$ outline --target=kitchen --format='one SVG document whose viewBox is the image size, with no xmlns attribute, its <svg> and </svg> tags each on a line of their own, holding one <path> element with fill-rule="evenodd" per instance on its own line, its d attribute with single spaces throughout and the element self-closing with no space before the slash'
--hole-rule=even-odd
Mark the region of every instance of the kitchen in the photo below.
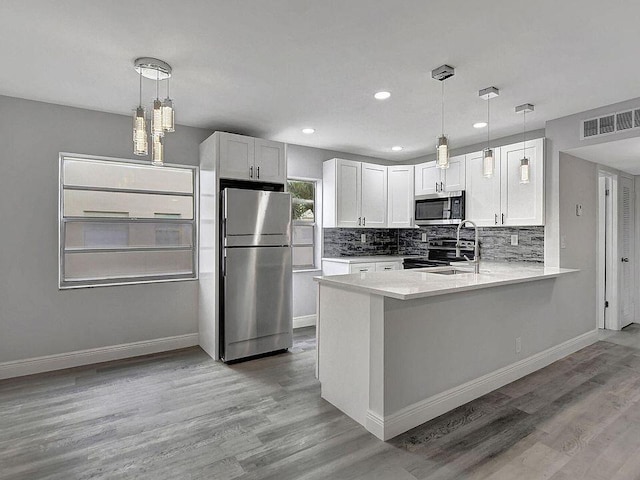
<svg viewBox="0 0 640 480">
<path fill-rule="evenodd" d="M 70 0 L 57 4 L 5 1 L 0 9 L 5 61 L 0 90 L 0 137 L 5 148 L 1 211 L 6 224 L 1 266 L 0 403 L 0 478 L 313 478 L 548 478 L 632 477 L 636 463 L 637 354 L 636 325 L 638 212 L 635 190 L 640 129 L 634 45 L 635 5 L 537 3 L 508 8 L 496 1 L 482 6 L 456 2 L 427 9 L 419 2 L 351 2 L 323 4 L 304 2 L 149 4 L 118 6 Z M 276 292 L 288 322 L 275 354 L 237 362 L 260 351 L 246 350 L 227 363 L 217 360 L 231 351 L 216 331 L 221 258 L 232 258 L 234 249 L 291 249 L 291 274 L 280 256 L 281 273 L 266 274 L 292 283 Z M 218 197 L 227 180 L 279 186 L 263 192 L 294 196 L 291 231 L 267 247 L 250 231 L 222 236 Z M 152 110 L 166 99 L 175 99 L 175 131 L 153 136 Z M 119 205 L 70 209 L 89 195 L 146 198 L 135 209 Z M 140 105 L 146 110 L 146 136 L 147 154 L 137 156 L 132 147 L 132 116 Z M 170 81 L 138 76 L 136 59 L 156 59 L 173 68 Z M 134 184 L 110 184 L 107 176 L 83 171 L 135 165 Z M 250 284 L 260 277 L 258 268 L 235 284 L 236 308 L 252 305 Z M 456 69 L 454 75 L 441 81 L 431 75 L 443 64 Z M 463 204 L 468 225 L 446 224 Z M 231 156 L 221 156 L 226 135 L 237 140 Z M 621 73 L 601 82 L 600 71 Z M 153 25 L 168 27 L 159 40 Z"/>
</svg>

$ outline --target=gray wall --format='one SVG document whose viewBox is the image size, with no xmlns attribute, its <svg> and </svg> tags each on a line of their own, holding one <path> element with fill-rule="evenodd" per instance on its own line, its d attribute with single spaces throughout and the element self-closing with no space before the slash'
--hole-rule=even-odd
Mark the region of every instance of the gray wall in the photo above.
<svg viewBox="0 0 640 480">
<path fill-rule="evenodd" d="M 58 291 L 58 155 L 61 151 L 132 159 L 132 123 L 129 117 L 0 96 L 0 144 L 2 148 L 2 181 L 0 191 L 0 217 L 2 221 L 2 246 L 0 253 L 1 286 L 0 291 L 0 362 L 197 332 L 197 281 L 127 286 L 115 286 Z M 176 132 L 166 136 L 166 162 L 199 165 L 198 145 L 212 132 L 178 125 Z"/>
</svg>

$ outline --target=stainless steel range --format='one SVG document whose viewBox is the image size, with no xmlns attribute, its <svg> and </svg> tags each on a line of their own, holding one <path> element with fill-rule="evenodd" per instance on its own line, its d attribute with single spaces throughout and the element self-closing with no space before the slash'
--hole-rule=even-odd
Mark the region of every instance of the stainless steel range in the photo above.
<svg viewBox="0 0 640 480">
<path fill-rule="evenodd" d="M 450 265 L 452 261 L 463 261 L 465 254 L 470 260 L 474 260 L 474 241 L 460 240 L 460 247 L 461 257 L 456 257 L 456 239 L 446 239 L 436 239 L 428 241 L 428 253 L 426 257 L 413 257 L 404 259 L 404 269 L 410 269 Z"/>
</svg>

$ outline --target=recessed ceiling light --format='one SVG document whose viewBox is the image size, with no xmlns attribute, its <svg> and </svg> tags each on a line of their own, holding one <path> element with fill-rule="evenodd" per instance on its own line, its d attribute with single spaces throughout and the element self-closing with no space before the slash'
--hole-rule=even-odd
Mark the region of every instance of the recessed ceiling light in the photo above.
<svg viewBox="0 0 640 480">
<path fill-rule="evenodd" d="M 380 91 L 374 94 L 374 98 L 378 100 L 384 100 L 390 98 L 391 94 L 390 92 L 386 91 Z"/>
<path fill-rule="evenodd" d="M 487 126 L 487 122 L 477 122 L 473 124 L 473 127 L 477 129 L 483 128 Z"/>
<path fill-rule="evenodd" d="M 315 129 L 311 128 L 303 128 L 302 131 L 305 134 L 313 134 L 315 131 Z"/>
<path fill-rule="evenodd" d="M 402 146 L 393 146 L 391 149 L 391 150 L 396 152 L 404 150 Z"/>
</svg>

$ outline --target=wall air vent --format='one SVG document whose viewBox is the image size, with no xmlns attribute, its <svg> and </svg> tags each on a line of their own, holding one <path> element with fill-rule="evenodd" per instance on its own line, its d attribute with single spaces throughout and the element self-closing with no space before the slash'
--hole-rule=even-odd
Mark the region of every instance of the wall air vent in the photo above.
<svg viewBox="0 0 640 480">
<path fill-rule="evenodd" d="M 581 140 L 603 135 L 608 135 L 632 129 L 640 129 L 640 109 L 626 111 L 613 113 L 601 117 L 584 120 L 581 124 Z"/>
</svg>

